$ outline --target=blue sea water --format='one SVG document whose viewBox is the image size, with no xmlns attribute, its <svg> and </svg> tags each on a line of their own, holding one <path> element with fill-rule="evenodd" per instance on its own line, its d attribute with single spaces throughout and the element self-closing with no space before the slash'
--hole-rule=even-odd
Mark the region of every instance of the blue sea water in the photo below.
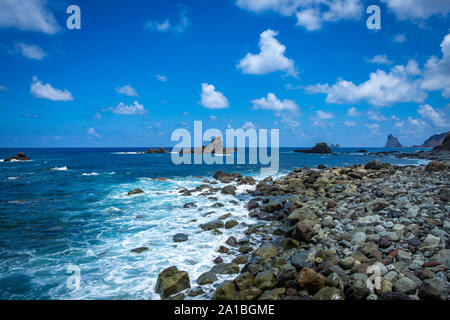
<svg viewBox="0 0 450 320">
<path fill-rule="evenodd" d="M 231 235 L 241 239 L 245 226 L 224 230 L 223 235 L 214 235 L 210 232 L 201 232 L 199 224 L 215 219 L 226 213 L 231 213 L 238 222 L 254 223 L 244 206 L 245 194 L 236 196 L 217 194 L 217 201 L 196 195 L 180 197 L 179 188 L 195 188 L 206 178 L 211 180 L 215 171 L 238 172 L 261 180 L 260 165 L 173 165 L 170 154 L 136 154 L 139 148 L 104 148 L 100 149 L 0 149 L 0 160 L 24 151 L 32 160 L 25 162 L 0 162 L 0 299 L 160 299 L 154 290 L 158 273 L 173 264 L 188 272 L 193 286 L 197 277 L 210 269 L 218 247 Z M 295 153 L 289 148 L 280 148 L 280 175 L 299 167 L 316 167 L 319 163 L 329 166 L 344 166 L 363 163 L 378 158 L 384 162 L 401 165 L 418 165 L 422 160 L 398 159 L 392 156 L 379 157 L 356 153 L 360 148 L 335 148 L 336 155 L 322 155 Z M 80 287 L 74 290 L 66 285 L 71 274 L 68 269 L 71 265 L 80 269 Z M 174 244 L 172 237 L 177 233 L 189 234 L 189 241 Z M 142 188 L 146 193 L 130 197 L 126 192 L 135 188 Z M 130 249 L 145 246 L 150 249 L 138 255 Z M 184 209 L 183 204 L 196 201 L 198 208 Z M 225 204 L 223 208 L 210 208 L 216 201 Z M 229 201 L 236 198 L 243 201 L 235 205 Z M 390 150 L 365 148 L 370 152 Z M 159 177 L 167 177 L 167 181 L 152 180 Z M 239 186 L 239 192 L 245 191 L 246 186 Z M 225 263 L 233 258 L 224 257 Z M 401 149 L 406 153 L 413 150 Z"/>
</svg>

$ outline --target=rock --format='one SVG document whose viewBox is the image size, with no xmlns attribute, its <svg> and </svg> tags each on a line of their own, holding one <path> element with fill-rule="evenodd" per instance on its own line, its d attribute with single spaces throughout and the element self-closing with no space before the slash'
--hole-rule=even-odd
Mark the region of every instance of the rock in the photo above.
<svg viewBox="0 0 450 320">
<path fill-rule="evenodd" d="M 262 292 L 263 291 L 259 289 L 254 287 L 251 287 L 249 288 L 238 292 L 236 296 L 237 300 L 254 300 L 258 298 L 261 294 Z"/>
<path fill-rule="evenodd" d="M 135 188 L 137 189 L 134 189 L 128 192 L 128 194 L 129 196 L 143 193 L 145 192 L 141 189 L 139 188 Z"/>
<path fill-rule="evenodd" d="M 282 294 L 286 291 L 285 290 L 284 288 L 276 288 L 278 289 L 268 290 L 264 291 L 262 295 L 257 299 L 259 300 L 280 300 L 280 294 Z"/>
<path fill-rule="evenodd" d="M 370 293 L 370 291 L 367 285 L 367 279 L 368 279 L 367 275 L 360 273 L 356 273 L 351 276 L 351 277 L 350 281 L 346 290 L 346 296 L 348 299 L 357 300 L 362 300 L 366 298 Z"/>
<path fill-rule="evenodd" d="M 234 181 L 234 177 L 230 174 L 225 172 L 217 171 L 214 175 L 214 177 L 215 179 L 220 181 L 224 183 L 229 183 L 233 181 Z"/>
<path fill-rule="evenodd" d="M 7 162 L 9 162 L 14 160 L 17 161 L 26 161 L 30 160 L 30 158 L 26 156 L 23 152 L 19 152 L 14 156 L 7 158 L 6 158 L 2 161 Z"/>
<path fill-rule="evenodd" d="M 263 204 L 261 207 L 261 209 L 262 211 L 270 213 L 273 213 L 282 209 L 283 209 L 283 204 L 280 202 L 270 202 L 266 204 Z"/>
<path fill-rule="evenodd" d="M 183 208 L 195 208 L 198 206 L 194 203 L 196 202 L 190 202 L 185 204 L 184 203 Z"/>
<path fill-rule="evenodd" d="M 403 250 L 398 250 L 397 254 L 396 256 L 399 261 L 404 261 L 408 262 L 412 260 L 411 254 L 410 253 Z"/>
<path fill-rule="evenodd" d="M 240 269 L 238 264 L 234 263 L 222 263 L 215 265 L 210 271 L 216 274 L 234 274 L 239 273 Z"/>
<path fill-rule="evenodd" d="M 196 287 L 196 288 L 189 290 L 188 294 L 186 294 L 190 297 L 195 297 L 204 293 L 204 290 L 200 287 Z"/>
<path fill-rule="evenodd" d="M 372 160 L 366 164 L 364 168 L 367 170 L 380 170 L 382 166 L 380 161 L 378 160 Z"/>
<path fill-rule="evenodd" d="M 240 256 L 239 256 L 232 260 L 232 262 L 233 262 L 239 265 L 240 264 L 246 264 L 248 261 L 248 256 L 246 255 L 242 255 Z"/>
<path fill-rule="evenodd" d="M 345 300 L 344 296 L 339 289 L 335 288 L 325 287 L 321 289 L 314 295 L 314 300 Z"/>
<path fill-rule="evenodd" d="M 327 154 L 332 153 L 332 151 L 330 147 L 325 143 L 323 142 L 319 142 L 321 143 L 317 143 L 315 146 L 308 150 L 298 149 L 299 150 L 294 150 L 294 152 L 307 153 L 312 153 Z"/>
<path fill-rule="evenodd" d="M 225 254 L 229 252 L 229 248 L 228 248 L 224 246 L 220 246 L 218 250 L 219 253 L 223 253 Z"/>
<path fill-rule="evenodd" d="M 212 272 L 206 272 L 199 276 L 200 277 L 196 280 L 197 284 L 202 285 L 211 284 L 218 280 L 217 276 Z"/>
<path fill-rule="evenodd" d="M 351 243 L 358 246 L 366 241 L 366 234 L 363 232 L 358 232 L 354 234 L 352 238 Z"/>
<path fill-rule="evenodd" d="M 251 273 L 247 272 L 245 272 L 238 276 L 234 281 L 237 288 L 241 291 L 245 290 L 253 286 L 254 281 L 255 283 L 255 279 L 254 277 Z"/>
<path fill-rule="evenodd" d="M 386 292 L 382 294 L 381 295 L 378 299 L 379 300 L 390 300 L 394 301 L 401 300 L 412 300 L 409 296 L 404 293 L 398 292 Z"/>
<path fill-rule="evenodd" d="M 214 294 L 212 299 L 215 300 L 233 300 L 235 295 L 235 287 L 233 282 L 231 281 L 224 281 L 223 283 L 219 285 Z"/>
<path fill-rule="evenodd" d="M 179 271 L 175 265 L 164 270 L 159 274 L 156 286 L 155 291 L 160 294 L 161 298 L 166 298 L 171 295 L 176 294 L 186 289 L 190 288 L 190 281 L 187 272 L 183 271 Z"/>
<path fill-rule="evenodd" d="M 291 249 L 296 248 L 299 246 L 299 242 L 297 240 L 290 238 L 283 238 L 280 242 L 279 244 L 281 248 L 285 249 L 283 250 L 287 250 Z"/>
<path fill-rule="evenodd" d="M 391 134 L 389 134 L 385 147 L 386 148 L 401 148 L 402 146 L 396 137 L 395 137 Z"/>
<path fill-rule="evenodd" d="M 247 208 L 249 211 L 253 209 L 255 209 L 259 207 L 259 203 L 258 202 L 254 200 L 250 200 L 247 204 Z"/>
<path fill-rule="evenodd" d="M 160 153 L 168 153 L 168 151 L 164 148 L 160 147 L 162 148 L 151 148 L 141 153 L 149 154 Z"/>
<path fill-rule="evenodd" d="M 221 257 L 217 257 L 212 261 L 216 264 L 220 264 L 223 263 L 223 259 Z"/>
<path fill-rule="evenodd" d="M 275 287 L 275 277 L 272 271 L 268 270 L 267 271 L 259 272 L 255 278 L 254 282 L 255 286 L 262 290 L 264 290 L 271 289 Z"/>
<path fill-rule="evenodd" d="M 221 194 L 226 194 L 235 195 L 236 193 L 237 188 L 235 186 L 229 185 L 224 187 L 223 187 L 221 191 L 223 193 Z"/>
<path fill-rule="evenodd" d="M 423 281 L 421 288 L 420 287 L 419 297 L 426 300 L 446 300 L 447 298 L 447 289 L 444 282 L 440 279 L 436 277 L 433 278 L 428 280 Z"/>
<path fill-rule="evenodd" d="M 299 270 L 306 267 L 311 267 L 310 259 L 311 259 L 313 254 L 312 251 L 302 251 L 304 252 L 299 252 L 292 256 L 291 261 L 291 263 L 295 266 L 297 270 Z"/>
<path fill-rule="evenodd" d="M 443 139 L 442 144 L 434 148 L 434 150 L 443 150 L 450 151 L 450 133 L 447 133 Z"/>
<path fill-rule="evenodd" d="M 225 229 L 230 229 L 238 225 L 238 222 L 235 220 L 230 220 L 226 222 L 225 225 Z"/>
<path fill-rule="evenodd" d="M 314 269 L 310 268 L 303 268 L 299 273 L 297 279 L 297 281 L 301 289 L 303 289 L 307 290 L 309 294 L 314 294 L 324 287 L 325 287 L 326 279 L 323 275 L 320 274 L 315 272 Z"/>
<path fill-rule="evenodd" d="M 418 285 L 415 282 L 410 279 L 406 277 L 401 277 L 393 283 L 393 291 L 408 294 L 414 294 Z"/>
<path fill-rule="evenodd" d="M 375 289 L 378 295 L 381 295 L 387 292 L 392 292 L 393 287 L 392 283 L 388 280 L 383 278 L 384 279 L 381 279 L 380 287 Z"/>
<path fill-rule="evenodd" d="M 148 247 L 141 247 L 137 248 L 130 250 L 135 253 L 140 253 L 145 251 L 148 250 Z"/>
<path fill-rule="evenodd" d="M 235 237 L 231 236 L 226 240 L 226 244 L 227 244 L 231 246 L 236 246 L 237 244 L 237 239 Z"/>
<path fill-rule="evenodd" d="M 390 205 L 390 203 L 386 200 L 382 198 L 377 198 L 377 199 L 370 201 L 367 203 L 366 208 L 369 213 L 376 212 L 382 210 Z"/>
<path fill-rule="evenodd" d="M 446 171 L 448 168 L 449 167 L 445 164 L 441 162 L 437 161 L 430 161 L 432 162 L 428 163 L 425 169 L 425 171 L 430 172 L 435 172 Z"/>
<path fill-rule="evenodd" d="M 173 236 L 173 241 L 176 242 L 183 242 L 188 240 L 188 235 L 181 233 L 179 233 Z"/>
<path fill-rule="evenodd" d="M 313 226 L 313 222 L 309 220 L 304 220 L 299 222 L 298 222 L 293 229 L 289 232 L 291 238 L 304 242 L 310 242 L 313 237 L 316 233 L 316 231 Z"/>
<path fill-rule="evenodd" d="M 264 258 L 270 258 L 278 256 L 278 250 L 272 243 L 266 242 L 267 243 L 263 243 L 259 248 L 254 251 L 253 250 L 252 256 L 258 256 Z"/>
<path fill-rule="evenodd" d="M 213 230 L 214 229 L 222 228 L 224 227 L 224 223 L 221 221 L 217 219 L 207 223 L 199 225 L 201 226 L 199 227 L 205 231 Z"/>
<path fill-rule="evenodd" d="M 324 164 L 319 164 L 317 167 L 317 168 L 323 170 L 321 169 L 325 169 L 328 167 Z"/>
<path fill-rule="evenodd" d="M 241 253 L 245 253 L 243 254 L 249 253 L 254 250 L 253 249 L 253 248 L 247 245 L 242 245 L 239 249 L 238 251 Z"/>
<path fill-rule="evenodd" d="M 431 235 L 433 234 L 428 234 L 424 240 L 422 244 L 423 247 L 437 247 L 440 243 L 441 239 L 438 237 Z"/>
</svg>

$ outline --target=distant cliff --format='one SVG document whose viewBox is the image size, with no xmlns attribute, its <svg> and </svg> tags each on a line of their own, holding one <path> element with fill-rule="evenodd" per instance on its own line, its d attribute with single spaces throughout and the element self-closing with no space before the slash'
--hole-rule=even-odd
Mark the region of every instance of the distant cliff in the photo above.
<svg viewBox="0 0 450 320">
<path fill-rule="evenodd" d="M 434 135 L 427 139 L 422 145 L 416 147 L 433 148 L 434 148 L 441 145 L 446 135 L 450 133 L 450 132 L 445 132 L 445 133 Z"/>
<path fill-rule="evenodd" d="M 402 146 L 396 137 L 395 137 L 391 134 L 389 134 L 385 147 L 386 148 L 401 148 Z"/>
</svg>

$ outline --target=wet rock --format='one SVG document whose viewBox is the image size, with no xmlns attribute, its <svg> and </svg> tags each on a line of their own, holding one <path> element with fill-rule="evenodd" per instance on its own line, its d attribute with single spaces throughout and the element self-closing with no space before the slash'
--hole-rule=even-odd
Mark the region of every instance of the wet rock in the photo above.
<svg viewBox="0 0 450 320">
<path fill-rule="evenodd" d="M 223 187 L 221 191 L 223 193 L 221 194 L 226 194 L 235 195 L 236 193 L 237 188 L 235 186 L 229 185 L 224 187 Z"/>
<path fill-rule="evenodd" d="M 141 247 L 137 248 L 130 250 L 135 253 L 141 253 L 149 249 L 147 248 L 149 247 Z"/>
<path fill-rule="evenodd" d="M 197 287 L 192 289 L 186 294 L 190 297 L 195 297 L 204 293 L 204 291 L 201 287 Z"/>
<path fill-rule="evenodd" d="M 236 296 L 237 300 L 254 300 L 258 298 L 261 294 L 262 292 L 263 291 L 258 288 L 254 287 L 251 287 L 249 288 L 238 292 Z"/>
<path fill-rule="evenodd" d="M 254 277 L 251 273 L 247 272 L 245 272 L 238 276 L 234 281 L 237 288 L 241 291 L 245 290 L 253 286 L 254 281 L 255 283 L 255 279 Z"/>
<path fill-rule="evenodd" d="M 254 200 L 250 200 L 247 204 L 247 208 L 249 211 L 253 209 L 255 209 L 259 207 L 259 203 L 258 202 Z"/>
<path fill-rule="evenodd" d="M 321 289 L 314 295 L 314 300 L 345 300 L 344 296 L 339 289 L 335 288 L 325 287 Z"/>
<path fill-rule="evenodd" d="M 245 254 L 247 253 L 251 253 L 249 252 L 253 251 L 252 247 L 251 247 L 247 245 L 244 245 L 240 247 L 238 251 Z"/>
<path fill-rule="evenodd" d="M 264 290 L 271 289 L 275 287 L 275 277 L 272 271 L 268 270 L 267 271 L 259 272 L 256 276 L 254 282 L 255 286 L 262 290 Z"/>
<path fill-rule="evenodd" d="M 285 238 L 281 240 L 279 244 L 281 248 L 282 248 L 285 250 L 296 248 L 299 246 L 299 242 L 297 240 L 290 238 Z"/>
<path fill-rule="evenodd" d="M 264 258 L 270 258 L 278 256 L 278 249 L 271 243 L 263 243 L 259 248 L 254 251 L 253 250 L 252 256 L 256 256 Z"/>
<path fill-rule="evenodd" d="M 14 160 L 17 161 L 26 161 L 30 160 L 30 158 L 26 156 L 23 152 L 19 152 L 14 156 L 6 158 L 2 161 L 7 162 L 9 162 Z"/>
<path fill-rule="evenodd" d="M 159 274 L 156 286 L 155 291 L 160 294 L 161 298 L 167 298 L 167 297 L 178 293 L 186 289 L 190 288 L 190 281 L 187 272 L 183 271 L 179 271 L 175 265 L 164 270 Z"/>
<path fill-rule="evenodd" d="M 246 264 L 248 261 L 248 256 L 244 255 L 240 255 L 242 256 L 239 256 L 232 260 L 232 262 L 238 264 L 238 265 L 242 264 Z"/>
<path fill-rule="evenodd" d="M 229 252 L 229 248 L 228 248 L 224 246 L 220 246 L 218 250 L 219 253 L 223 253 L 225 254 Z"/>
<path fill-rule="evenodd" d="M 188 235 L 181 233 L 179 233 L 173 236 L 173 241 L 176 242 L 183 242 L 188 240 Z"/>
<path fill-rule="evenodd" d="M 184 203 L 183 208 L 195 208 L 198 206 L 194 203 L 196 202 L 190 202 L 185 204 Z"/>
<path fill-rule="evenodd" d="M 135 188 L 137 189 L 134 189 L 128 192 L 128 194 L 129 196 L 134 195 L 140 194 L 145 192 L 141 189 L 139 188 Z"/>
<path fill-rule="evenodd" d="M 199 276 L 200 277 L 196 280 L 197 284 L 202 285 L 211 284 L 218 280 L 217 276 L 212 272 L 206 272 Z"/>
<path fill-rule="evenodd" d="M 214 229 L 222 228 L 224 227 L 224 223 L 221 221 L 217 219 L 207 223 L 199 225 L 201 226 L 199 227 L 205 231 L 213 230 Z"/>
<path fill-rule="evenodd" d="M 216 264 L 220 264 L 223 263 L 223 259 L 221 257 L 217 257 L 212 261 Z"/>
<path fill-rule="evenodd" d="M 444 282 L 440 279 L 436 277 L 431 279 L 423 281 L 421 288 L 420 287 L 419 297 L 423 299 L 430 300 L 445 300 L 447 297 L 447 289 Z"/>
<path fill-rule="evenodd" d="M 226 240 L 226 244 L 230 245 L 231 246 L 237 246 L 237 239 L 235 237 L 231 236 Z"/>
<path fill-rule="evenodd" d="M 368 170 L 380 170 L 381 168 L 381 162 L 378 160 L 373 160 L 369 162 L 365 165 L 365 167 L 364 168 Z"/>
<path fill-rule="evenodd" d="M 239 273 L 240 269 L 238 265 L 235 263 L 222 263 L 215 265 L 210 271 L 216 274 L 234 274 Z"/>
<path fill-rule="evenodd" d="M 358 273 L 352 275 L 345 294 L 348 299 L 357 300 L 362 300 L 366 298 L 370 293 L 370 291 L 367 285 L 367 280 L 368 278 L 366 274 Z"/>
<path fill-rule="evenodd" d="M 320 274 L 315 272 L 312 268 L 303 268 L 299 273 L 297 279 L 298 285 L 299 285 L 301 289 L 307 290 L 309 294 L 314 294 L 324 287 L 325 287 L 326 279 L 323 275 Z"/>
<path fill-rule="evenodd" d="M 290 231 L 290 237 L 299 241 L 306 242 L 310 242 L 313 237 L 316 233 L 316 231 L 313 226 L 313 222 L 310 220 L 305 220 L 298 222 L 294 228 Z"/>
<path fill-rule="evenodd" d="M 230 220 L 226 222 L 225 225 L 225 229 L 229 229 L 233 228 L 238 225 L 238 222 L 235 220 Z"/>
<path fill-rule="evenodd" d="M 303 268 L 311 267 L 312 265 L 310 261 L 312 257 L 313 253 L 310 251 L 302 251 L 304 252 L 299 252 L 292 256 L 291 261 L 291 263 L 295 266 L 297 270 L 299 270 Z"/>
<path fill-rule="evenodd" d="M 215 300 L 233 300 L 235 296 L 235 287 L 233 282 L 231 281 L 224 281 L 223 283 L 219 285 L 214 294 L 212 299 Z"/>
</svg>

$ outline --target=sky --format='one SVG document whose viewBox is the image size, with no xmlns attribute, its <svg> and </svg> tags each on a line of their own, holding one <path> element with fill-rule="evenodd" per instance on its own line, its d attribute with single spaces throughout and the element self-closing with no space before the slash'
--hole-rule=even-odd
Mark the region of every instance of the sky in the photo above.
<svg viewBox="0 0 450 320">
<path fill-rule="evenodd" d="M 450 131 L 450 1 L 446 0 L 335 0 L 192 0 L 110 1 L 0 0 L 0 147 L 141 147 L 172 146 L 171 133 L 178 128 L 193 129 L 194 121 L 203 121 L 203 129 L 216 128 L 224 132 L 227 128 L 279 129 L 281 147 L 311 146 L 320 141 L 347 147 L 383 147 L 390 132 L 405 145 L 420 145 L 428 136 Z M 371 4 L 380 7 L 381 29 L 369 29 L 365 23 L 372 14 L 365 12 Z M 66 22 L 73 12 L 65 12 L 71 4 L 80 7 L 81 29 L 68 29 Z"/>
</svg>

